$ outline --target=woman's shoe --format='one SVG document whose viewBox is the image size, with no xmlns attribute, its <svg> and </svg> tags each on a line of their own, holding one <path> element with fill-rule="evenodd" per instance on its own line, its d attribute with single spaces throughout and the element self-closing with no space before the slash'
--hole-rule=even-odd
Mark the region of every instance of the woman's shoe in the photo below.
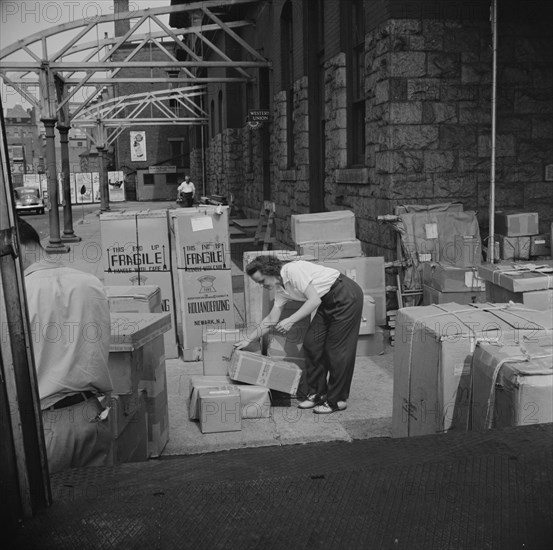
<svg viewBox="0 0 553 550">
<path fill-rule="evenodd" d="M 344 401 L 339 401 L 335 404 L 326 401 L 323 403 L 315 406 L 313 412 L 317 414 L 328 414 L 345 410 L 347 407 L 347 403 Z"/>
<path fill-rule="evenodd" d="M 317 394 L 311 394 L 303 401 L 298 404 L 298 408 L 303 409 L 310 409 L 315 407 L 319 405 L 325 401 L 326 396 Z"/>
</svg>

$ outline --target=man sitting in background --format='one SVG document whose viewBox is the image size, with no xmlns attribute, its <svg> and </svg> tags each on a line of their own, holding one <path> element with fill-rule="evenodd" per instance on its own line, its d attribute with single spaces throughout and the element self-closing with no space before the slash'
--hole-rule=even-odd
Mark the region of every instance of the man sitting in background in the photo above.
<svg viewBox="0 0 553 550">
<path fill-rule="evenodd" d="M 111 391 L 112 385 L 107 365 L 110 339 L 110 317 L 107 299 L 101 281 L 92 275 L 48 260 L 37 233 L 31 225 L 19 218 L 18 226 L 33 350 L 41 405 L 45 442 L 50 474 L 72 467 L 108 465 L 112 463 L 112 437 L 106 413 L 97 398 L 98 394 Z"/>
</svg>

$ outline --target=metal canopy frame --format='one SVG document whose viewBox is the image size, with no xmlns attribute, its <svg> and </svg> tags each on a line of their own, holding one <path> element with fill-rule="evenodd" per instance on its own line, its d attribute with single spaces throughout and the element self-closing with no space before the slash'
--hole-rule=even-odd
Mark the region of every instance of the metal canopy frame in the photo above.
<svg viewBox="0 0 553 550">
<path fill-rule="evenodd" d="M 77 92 L 82 89 L 86 94 L 77 110 L 79 112 L 97 97 L 99 90 L 106 84 L 129 83 L 168 84 L 181 86 L 214 82 L 242 82 L 254 79 L 245 69 L 270 67 L 271 63 L 233 30 L 253 24 L 245 20 L 225 22 L 212 10 L 246 4 L 251 4 L 253 0 L 210 0 L 202 2 L 102 15 L 92 21 L 85 19 L 63 24 L 34 34 L 0 50 L 0 77 L 39 110 L 42 119 L 61 119 L 68 125 L 75 116 L 68 108 L 70 100 L 74 105 Z M 210 37 L 213 32 L 222 32 L 239 47 L 245 59 L 233 59 L 214 44 Z M 161 19 L 162 15 L 187 12 L 203 24 L 177 29 L 170 28 Z M 123 68 L 164 69 L 173 74 L 165 77 L 127 78 L 119 75 Z M 98 35 L 104 24 L 128 19 L 130 27 L 124 35 L 99 40 Z M 202 69 L 221 68 L 234 70 L 235 76 L 204 77 Z M 136 60 L 137 54 L 153 46 L 162 60 Z M 62 34 L 72 32 L 67 42 L 61 49 L 52 48 L 52 39 Z M 182 39 L 191 35 L 201 46 L 203 55 L 198 54 Z M 180 47 L 186 54 L 187 60 L 179 60 L 170 49 Z M 181 87 L 181 93 L 167 98 L 185 102 Z M 127 96 L 133 106 L 140 94 Z M 39 89 L 39 98 L 34 97 L 28 88 Z M 142 99 L 150 104 L 155 100 L 146 94 Z M 168 117 L 160 117 L 158 123 L 166 123 Z M 27 59 L 11 61 L 15 55 Z M 91 40 L 96 33 L 96 40 Z M 159 97 L 154 101 L 159 104 Z"/>
</svg>

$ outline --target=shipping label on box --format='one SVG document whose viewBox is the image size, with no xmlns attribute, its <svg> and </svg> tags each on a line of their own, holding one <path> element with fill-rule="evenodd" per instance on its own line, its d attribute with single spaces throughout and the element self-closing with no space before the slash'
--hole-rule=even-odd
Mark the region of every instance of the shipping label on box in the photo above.
<svg viewBox="0 0 553 550">
<path fill-rule="evenodd" d="M 183 350 L 192 350 L 195 357 L 201 358 L 202 348 L 202 341 L 204 330 L 210 329 L 234 329 L 235 325 L 231 270 L 211 270 L 204 272 L 187 271 L 183 269 L 178 269 L 178 274 L 181 304 L 182 324 L 182 332 L 179 336 Z M 183 351 L 183 359 L 188 360 L 185 356 Z"/>
<path fill-rule="evenodd" d="M 228 206 L 214 207 L 210 206 L 193 209 L 176 210 L 170 211 L 171 229 L 175 237 L 175 242 L 177 262 L 177 268 L 196 271 L 230 269 L 231 265 L 229 231 Z"/>
<path fill-rule="evenodd" d="M 202 433 L 213 433 L 235 431 L 240 431 L 242 427 L 240 392 L 236 387 L 230 386 L 222 388 L 201 388 L 198 393 L 200 426 Z"/>
<path fill-rule="evenodd" d="M 497 211 L 495 214 L 495 231 L 499 234 L 509 237 L 527 236 L 539 234 L 538 213 L 534 212 L 506 211 Z"/>
<path fill-rule="evenodd" d="M 546 256 L 550 255 L 551 251 L 550 244 L 550 236 L 546 234 L 541 234 L 539 235 L 531 236 L 530 241 L 530 257 L 541 256 Z"/>
</svg>

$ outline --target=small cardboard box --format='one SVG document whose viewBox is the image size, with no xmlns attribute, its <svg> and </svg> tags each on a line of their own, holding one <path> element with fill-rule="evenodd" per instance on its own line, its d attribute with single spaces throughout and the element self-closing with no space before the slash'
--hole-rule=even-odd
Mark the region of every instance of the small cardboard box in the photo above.
<svg viewBox="0 0 553 550">
<path fill-rule="evenodd" d="M 524 292 L 549 289 L 553 289 L 553 260 L 540 260 L 539 263 L 503 263 L 495 264 L 485 263 L 478 267 L 479 275 L 484 279 L 509 290 L 513 292 Z"/>
<path fill-rule="evenodd" d="M 190 378 L 189 401 L 189 418 L 196 421 L 199 417 L 199 410 L 198 393 L 201 388 L 213 388 L 230 386 L 235 387 L 240 391 L 242 418 L 250 419 L 259 418 L 266 418 L 270 416 L 271 399 L 270 390 L 266 387 L 244 384 L 236 384 L 227 376 L 193 376 Z"/>
<path fill-rule="evenodd" d="M 530 257 L 542 256 L 546 256 L 550 255 L 551 251 L 550 242 L 550 236 L 546 234 L 541 234 L 539 235 L 535 235 L 530 237 Z"/>
<path fill-rule="evenodd" d="M 355 229 L 355 217 L 353 212 L 348 210 L 340 210 L 338 211 L 291 215 L 291 235 L 294 243 L 318 242 L 338 242 L 354 240 L 356 238 Z"/>
<path fill-rule="evenodd" d="M 338 242 L 308 242 L 296 243 L 296 250 L 299 255 L 304 255 L 311 256 L 316 260 L 323 261 L 364 256 L 361 245 L 361 241 L 357 239 Z"/>
<path fill-rule="evenodd" d="M 553 422 L 553 333 L 546 331 L 536 334 L 528 341 L 508 344 L 492 345 L 481 343 L 477 345 L 473 357 L 472 428 L 476 430 L 494 428 Z"/>
<path fill-rule="evenodd" d="M 202 339 L 202 350 L 203 372 L 204 376 L 227 376 L 228 370 L 231 355 L 234 349 L 234 344 L 244 339 L 246 335 L 244 329 L 223 329 L 209 328 L 204 331 Z M 261 352 L 261 347 L 259 341 L 251 343 L 245 350 L 253 352 Z"/>
<path fill-rule="evenodd" d="M 274 390 L 290 394 L 295 394 L 297 390 L 300 380 L 302 371 L 298 366 L 290 362 L 284 361 L 274 361 L 268 357 L 246 351 L 236 350 L 232 355 L 229 370 L 229 377 L 233 380 L 267 387 Z"/>
<path fill-rule="evenodd" d="M 486 286 L 484 281 L 478 275 L 477 269 L 473 267 L 457 267 L 437 262 L 427 262 L 422 265 L 422 273 L 423 283 L 441 292 L 457 292 L 480 291 L 485 290 Z"/>
<path fill-rule="evenodd" d="M 442 292 L 423 283 L 423 305 L 425 306 L 435 304 L 439 304 L 453 302 L 461 304 L 485 303 L 487 300 L 486 290 L 481 290 L 477 289 L 472 291 L 458 292 Z"/>
<path fill-rule="evenodd" d="M 542 310 L 553 310 L 553 289 L 529 291 L 527 292 L 513 292 L 493 283 L 488 283 L 486 289 L 486 294 L 489 302 L 498 303 L 507 303 L 509 302 L 520 303 L 531 309 Z"/>
<path fill-rule="evenodd" d="M 496 235 L 497 242 L 499 243 L 500 258 L 505 261 L 510 260 L 528 260 L 530 257 L 530 236 L 518 236 L 516 237 L 500 235 Z"/>
<path fill-rule="evenodd" d="M 497 211 L 495 214 L 495 232 L 508 237 L 528 236 L 539 234 L 538 212 L 524 212 L 511 210 L 509 211 Z"/>
<path fill-rule="evenodd" d="M 397 313 L 394 352 L 392 437 L 402 437 L 445 432 L 453 428 L 462 431 L 468 429 L 470 406 L 470 388 L 472 355 L 477 340 L 498 341 L 508 342 L 534 336 L 544 330 L 551 330 L 553 322 L 550 312 L 530 310 L 524 306 L 483 304 L 465 305 L 450 303 L 438 305 L 401 308 Z"/>
<path fill-rule="evenodd" d="M 201 388 L 198 392 L 200 430 L 204 433 L 212 433 L 236 431 L 240 431 L 242 427 L 240 392 L 236 387 L 230 386 L 216 388 Z"/>
</svg>

